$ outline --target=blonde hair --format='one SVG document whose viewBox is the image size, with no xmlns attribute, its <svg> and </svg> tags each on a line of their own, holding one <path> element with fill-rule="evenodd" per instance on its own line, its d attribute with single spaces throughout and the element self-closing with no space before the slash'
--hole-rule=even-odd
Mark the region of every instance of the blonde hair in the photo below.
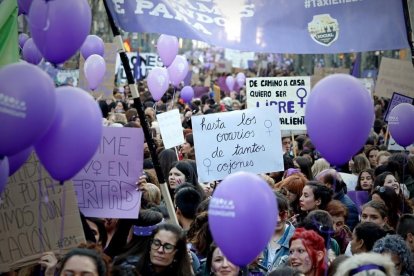
<svg viewBox="0 0 414 276">
<path fill-rule="evenodd" d="M 385 273 L 379 269 L 372 268 L 367 270 L 365 270 L 352 274 L 356 276 L 366 276 L 369 271 L 369 275 L 380 276 L 390 276 L 397 275 L 394 268 L 394 264 L 389 256 L 370 252 L 372 253 L 365 253 L 357 254 L 347 259 L 340 264 L 337 271 L 333 276 L 340 276 L 349 275 L 352 270 L 356 269 L 365 265 L 376 265 L 382 267 L 385 271 Z"/>
<path fill-rule="evenodd" d="M 330 168 L 330 164 L 323 158 L 320 158 L 314 162 L 314 164 L 311 169 L 314 178 L 318 174 L 324 170 L 328 169 Z"/>
<path fill-rule="evenodd" d="M 154 184 L 150 183 L 147 183 L 143 191 L 142 196 L 143 201 L 142 204 L 147 205 L 152 204 L 159 205 L 161 201 L 161 192 L 159 188 Z"/>
</svg>

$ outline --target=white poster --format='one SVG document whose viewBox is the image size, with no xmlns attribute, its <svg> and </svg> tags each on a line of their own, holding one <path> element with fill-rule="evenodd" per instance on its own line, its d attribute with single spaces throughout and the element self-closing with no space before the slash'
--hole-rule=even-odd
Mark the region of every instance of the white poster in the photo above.
<svg viewBox="0 0 414 276">
<path fill-rule="evenodd" d="M 246 83 L 247 108 L 255 108 L 265 106 L 275 106 L 279 114 L 280 126 L 281 130 L 286 131 L 306 130 L 305 119 L 305 109 L 310 90 L 310 79 L 309 75 L 304 77 L 283 77 L 247 78 Z"/>
<path fill-rule="evenodd" d="M 202 116 L 193 116 L 192 121 L 198 177 L 200 182 L 206 182 L 214 180 L 221 180 L 226 176 L 234 172 L 243 171 L 255 173 L 265 173 L 284 170 L 279 119 L 275 106 L 213 114 Z"/>
<path fill-rule="evenodd" d="M 180 145 L 185 142 L 183 134 L 183 128 L 181 122 L 181 118 L 178 109 L 173 109 L 173 110 L 166 112 L 157 115 L 157 119 L 160 129 L 161 135 L 165 148 L 172 148 Z"/>
</svg>

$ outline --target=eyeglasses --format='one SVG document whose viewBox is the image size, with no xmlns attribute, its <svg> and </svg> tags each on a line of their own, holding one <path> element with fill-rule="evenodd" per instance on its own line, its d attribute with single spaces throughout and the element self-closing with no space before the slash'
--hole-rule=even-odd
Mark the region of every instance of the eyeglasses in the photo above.
<svg viewBox="0 0 414 276">
<path fill-rule="evenodd" d="M 151 242 L 151 249 L 158 250 L 161 246 L 163 249 L 164 253 L 171 253 L 175 250 L 176 246 L 169 243 L 161 243 L 161 241 L 157 239 L 153 239 Z"/>
</svg>

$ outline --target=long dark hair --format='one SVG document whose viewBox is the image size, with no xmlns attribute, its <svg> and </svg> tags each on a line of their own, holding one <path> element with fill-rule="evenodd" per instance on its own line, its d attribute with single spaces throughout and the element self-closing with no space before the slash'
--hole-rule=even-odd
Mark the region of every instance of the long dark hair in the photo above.
<svg viewBox="0 0 414 276">
<path fill-rule="evenodd" d="M 357 183 L 355 189 L 357 191 L 363 191 L 362 187 L 361 186 L 361 181 L 362 173 L 366 172 L 367 173 L 371 176 L 372 180 L 372 186 L 371 190 L 374 186 L 374 182 L 375 178 L 374 171 L 373 169 L 365 169 L 361 171 L 358 176 Z"/>
<path fill-rule="evenodd" d="M 94 263 L 99 276 L 106 276 L 107 274 L 107 268 L 105 263 L 101 255 L 96 251 L 91 249 L 83 248 L 75 248 L 67 253 L 63 258 L 61 261 L 61 265 L 58 274 L 59 275 L 61 274 L 67 261 L 72 257 L 75 256 L 84 256 L 90 258 Z"/>
</svg>

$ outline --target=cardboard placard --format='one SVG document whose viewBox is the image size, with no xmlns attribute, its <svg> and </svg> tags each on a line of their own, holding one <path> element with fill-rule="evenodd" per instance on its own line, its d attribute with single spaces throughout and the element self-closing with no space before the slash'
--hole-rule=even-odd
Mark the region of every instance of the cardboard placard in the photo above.
<svg viewBox="0 0 414 276">
<path fill-rule="evenodd" d="M 193 116 L 192 121 L 198 178 L 200 182 L 205 182 L 222 179 L 233 172 L 244 171 L 255 173 L 264 173 L 284 170 L 279 119 L 278 114 L 275 107 L 262 107 L 252 109 L 211 114 L 202 116 Z"/>
<path fill-rule="evenodd" d="M 414 69 L 412 63 L 408 61 L 388 58 L 383 57 L 381 60 L 380 68 L 377 81 L 375 88 L 375 95 L 379 97 L 391 98 L 393 93 L 397 91 L 402 94 L 407 96 L 414 97 L 414 83 L 413 79 L 414 73 Z"/>
<path fill-rule="evenodd" d="M 61 185 L 50 177 L 37 158 L 33 153 L 21 168 L 9 178 L 6 188 L 1 195 L 0 214 L 0 272 L 5 272 L 38 263 L 40 257 L 44 252 L 53 251 L 57 254 L 64 254 L 81 243 L 85 242 L 84 234 L 72 182 L 68 181 Z"/>
<path fill-rule="evenodd" d="M 77 195 L 78 205 L 82 213 L 88 217 L 113 218 L 137 218 L 140 207 L 141 197 L 141 192 L 136 191 L 136 182 L 143 172 L 143 158 L 144 136 L 143 132 L 141 128 L 122 128 L 104 127 L 102 139 L 99 148 L 93 157 L 86 165 L 73 179 L 74 187 Z"/>
<path fill-rule="evenodd" d="M 185 141 L 183 133 L 183 128 L 181 122 L 181 118 L 178 109 L 174 109 L 167 112 L 162 113 L 157 115 L 157 120 L 160 128 L 161 136 L 163 140 L 164 145 L 166 149 L 175 147 L 176 146 L 182 145 Z"/>
<path fill-rule="evenodd" d="M 310 77 L 306 76 L 304 77 L 281 77 L 247 78 L 246 83 L 246 100 L 248 108 L 255 108 L 263 106 L 276 106 L 279 113 L 280 127 L 283 131 L 306 130 L 305 119 L 305 109 L 308 97 L 310 93 Z"/>
</svg>

